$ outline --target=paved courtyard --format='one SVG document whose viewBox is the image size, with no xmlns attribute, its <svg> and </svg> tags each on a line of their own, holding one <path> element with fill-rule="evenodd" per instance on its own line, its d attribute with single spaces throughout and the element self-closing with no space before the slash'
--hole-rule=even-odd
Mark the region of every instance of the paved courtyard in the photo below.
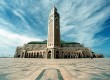
<svg viewBox="0 0 110 80">
<path fill-rule="evenodd" d="M 0 80 L 110 80 L 110 60 L 109 58 L 99 59 L 38 59 L 30 58 L 32 59 L 27 58 L 23 59 L 24 58 L 0 58 Z"/>
</svg>

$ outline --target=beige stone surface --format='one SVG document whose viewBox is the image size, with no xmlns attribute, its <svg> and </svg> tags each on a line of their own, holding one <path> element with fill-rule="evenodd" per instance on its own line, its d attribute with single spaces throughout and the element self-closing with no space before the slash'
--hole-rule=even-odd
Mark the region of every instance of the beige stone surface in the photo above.
<svg viewBox="0 0 110 80">
<path fill-rule="evenodd" d="M 40 79 L 41 80 L 45 80 L 49 78 L 53 78 L 50 80 L 59 80 L 58 77 L 57 71 L 54 69 L 59 69 L 64 80 L 110 80 L 110 59 L 106 58 L 99 59 L 95 58 L 97 59 L 47 59 L 25 58 L 0 58 L 0 80 L 35 80 L 44 69 L 46 69 L 46 70 L 43 75 Z"/>
</svg>

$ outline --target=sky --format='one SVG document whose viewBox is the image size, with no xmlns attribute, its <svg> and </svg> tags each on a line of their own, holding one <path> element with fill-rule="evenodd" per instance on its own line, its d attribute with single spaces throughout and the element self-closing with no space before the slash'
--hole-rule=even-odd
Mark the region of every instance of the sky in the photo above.
<svg viewBox="0 0 110 80">
<path fill-rule="evenodd" d="M 0 0 L 0 56 L 14 56 L 16 49 L 17 46 L 22 46 L 27 43 L 31 41 L 42 41 L 47 39 L 48 19 L 49 14 L 54 5 L 57 9 L 57 10 L 60 15 L 60 23 L 61 39 L 67 41 L 78 42 L 82 44 L 86 47 L 87 47 L 91 48 L 93 52 L 104 54 L 105 57 L 110 57 L 110 0 Z"/>
</svg>

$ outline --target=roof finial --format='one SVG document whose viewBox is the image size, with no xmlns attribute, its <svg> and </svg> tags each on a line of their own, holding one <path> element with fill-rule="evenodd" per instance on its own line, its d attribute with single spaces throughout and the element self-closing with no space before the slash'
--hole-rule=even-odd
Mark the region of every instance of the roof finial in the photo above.
<svg viewBox="0 0 110 80">
<path fill-rule="evenodd" d="M 57 11 L 56 7 L 55 6 L 54 4 L 53 9 Z"/>
<path fill-rule="evenodd" d="M 55 9 L 55 5 L 53 5 L 53 9 Z"/>
</svg>

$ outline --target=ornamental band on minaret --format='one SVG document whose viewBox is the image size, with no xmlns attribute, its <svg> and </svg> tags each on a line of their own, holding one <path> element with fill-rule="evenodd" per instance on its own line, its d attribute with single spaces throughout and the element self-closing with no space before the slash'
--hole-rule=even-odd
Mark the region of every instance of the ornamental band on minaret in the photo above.
<svg viewBox="0 0 110 80">
<path fill-rule="evenodd" d="M 67 58 L 91 58 L 89 57 L 96 58 L 102 58 L 103 56 L 104 55 L 96 54 L 92 51 L 91 50 L 90 48 L 84 47 L 85 46 L 81 44 L 76 42 L 66 42 L 62 40 L 60 40 L 60 18 L 59 13 L 58 13 L 56 8 L 54 7 L 56 6 L 54 6 L 49 15 L 48 22 L 48 36 L 47 40 L 43 41 L 32 41 L 28 43 L 23 45 L 22 47 L 18 46 L 16 49 L 15 56 L 13 57 L 18 58 L 41 58 L 52 59 Z"/>
</svg>

